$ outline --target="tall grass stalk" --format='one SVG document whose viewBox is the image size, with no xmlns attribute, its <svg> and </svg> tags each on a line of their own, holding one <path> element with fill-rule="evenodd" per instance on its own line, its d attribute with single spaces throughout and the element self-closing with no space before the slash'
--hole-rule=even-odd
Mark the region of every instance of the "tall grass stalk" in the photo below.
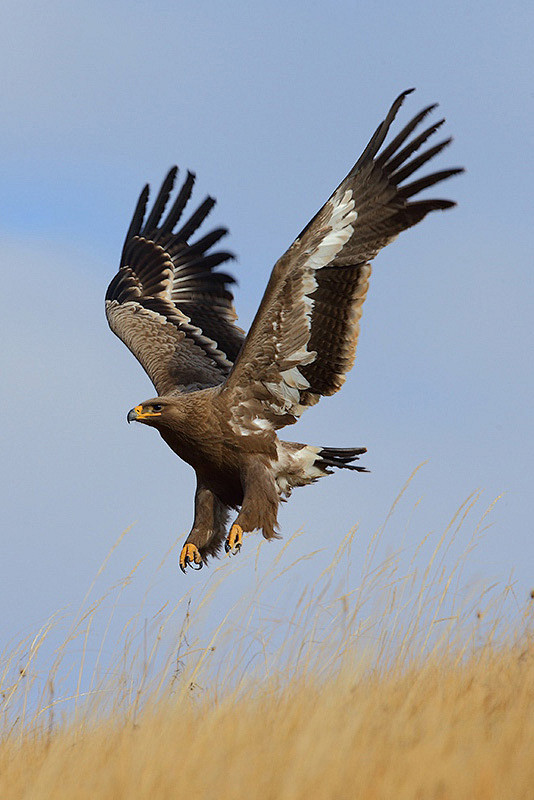
<svg viewBox="0 0 534 800">
<path fill-rule="evenodd" d="M 469 561 L 486 534 L 493 503 L 485 510 L 480 491 L 468 496 L 441 533 L 424 533 L 410 544 L 410 522 L 399 536 L 394 514 L 409 485 L 408 481 L 379 529 L 366 542 L 358 526 L 348 532 L 326 564 L 324 549 L 296 554 L 304 541 L 301 531 L 287 539 L 262 575 L 259 568 L 261 542 L 244 558 L 216 565 L 200 587 L 191 583 L 183 595 L 150 612 L 151 586 L 175 548 L 164 555 L 135 612 L 116 632 L 116 618 L 127 589 L 137 586 L 139 560 L 118 583 L 91 599 L 112 555 L 119 553 L 123 533 L 112 548 L 75 614 L 56 613 L 31 637 L 2 654 L 0 669 L 1 729 L 0 766 L 25 758 L 33 769 L 42 769 L 53 749 L 59 765 L 67 741 L 89 751 L 103 766 L 107 761 L 91 750 L 92 743 L 107 752 L 105 742 L 138 752 L 129 732 L 141 729 L 156 737 L 167 754 L 159 760 L 149 741 L 144 742 L 155 761 L 146 765 L 164 786 L 171 751 L 184 760 L 183 770 L 210 770 L 204 783 L 195 775 L 189 796 L 209 797 L 209 786 L 216 787 L 215 767 L 223 768 L 218 747 L 240 773 L 244 795 L 267 797 L 447 797 L 453 794 L 412 794 L 406 768 L 398 768 L 395 794 L 388 795 L 384 754 L 389 746 L 393 759 L 414 758 L 421 741 L 416 731 L 433 731 L 441 743 L 438 719 L 444 708 L 463 722 L 455 735 L 459 741 L 469 727 L 469 714 L 480 715 L 480 725 L 489 725 L 483 714 L 493 704 L 523 719 L 509 691 L 491 692 L 492 702 L 484 700 L 483 675 L 515 681 L 518 695 L 534 712 L 534 653 L 532 645 L 532 603 L 515 598 L 513 585 L 469 586 Z M 247 747 L 253 761 L 285 772 L 284 781 L 255 774 L 265 793 L 253 792 L 252 769 L 218 737 L 225 735 Z M 223 610 L 216 608 L 221 591 L 244 571 L 253 576 L 248 593 Z M 342 785 L 333 774 L 367 775 L 367 795 Z M 310 748 L 309 776 L 296 774 L 278 744 L 280 737 L 302 770 L 306 747 Z M 99 786 L 100 796 L 176 797 L 180 794 L 149 794 L 155 787 L 146 776 L 146 790 L 138 786 L 138 793 L 115 795 Z M 293 578 L 317 562 L 314 579 L 300 585 Z M 64 626 L 66 634 L 50 655 L 46 642 Z M 51 767 L 50 780 L 56 794 L 36 793 L 31 797 L 63 797 Z M 318 775 L 314 759 L 323 757 L 330 783 Z M 0 776 L 0 797 L 10 798 L 11 787 Z M 367 769 L 354 747 L 367 747 Z M 477 686 L 471 711 L 467 685 Z M 119 771 L 120 752 L 107 754 Z M 462 797 L 463 786 L 457 774 L 455 797 Z M 486 797 L 483 779 L 473 797 Z M 230 781 L 226 795 L 220 785 L 218 797 L 232 797 Z M 261 722 L 274 726 L 269 738 Z M 387 725 L 399 727 L 392 740 Z M 455 752 L 454 736 L 445 746 Z M 95 630 L 101 639 L 93 649 Z"/>
</svg>

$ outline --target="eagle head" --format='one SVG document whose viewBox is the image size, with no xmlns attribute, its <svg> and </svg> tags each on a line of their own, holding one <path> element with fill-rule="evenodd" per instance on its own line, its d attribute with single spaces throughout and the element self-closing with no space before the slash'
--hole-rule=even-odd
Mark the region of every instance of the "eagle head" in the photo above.
<svg viewBox="0 0 534 800">
<path fill-rule="evenodd" d="M 157 427 L 164 421 L 166 415 L 169 410 L 169 403 L 164 399 L 159 397 L 144 402 L 136 406 L 129 411 L 127 415 L 127 423 L 134 421 Z"/>
</svg>

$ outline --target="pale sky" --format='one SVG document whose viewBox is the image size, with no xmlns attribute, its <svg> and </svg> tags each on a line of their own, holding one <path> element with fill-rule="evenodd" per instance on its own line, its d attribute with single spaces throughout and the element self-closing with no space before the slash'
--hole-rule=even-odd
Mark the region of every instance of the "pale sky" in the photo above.
<svg viewBox="0 0 534 800">
<path fill-rule="evenodd" d="M 366 446 L 369 475 L 340 473 L 294 494 L 279 516 L 284 537 L 304 528 L 292 557 L 323 547 L 333 550 L 356 522 L 363 549 L 413 469 L 425 460 L 388 529 L 387 550 L 403 533 L 415 544 L 429 531 L 441 531 L 470 492 L 483 488 L 480 513 L 501 493 L 488 530 L 469 567 L 473 580 L 506 583 L 513 572 L 520 598 L 534 585 L 534 545 L 532 531 L 533 262 L 531 250 L 534 101 L 531 34 L 534 16 L 532 3 L 460 2 L 289 3 L 195 2 L 8 2 L 4 3 L 0 50 L 1 266 L 4 285 L 2 371 L 4 389 L 1 474 L 3 523 L 0 635 L 2 642 L 31 630 L 58 608 L 78 603 L 119 532 L 136 523 L 107 566 L 107 584 L 125 575 L 140 557 L 152 568 L 176 539 L 181 543 L 192 521 L 194 476 L 150 429 L 126 424 L 127 410 L 154 393 L 140 366 L 107 327 L 102 306 L 139 191 L 148 180 L 155 189 L 172 163 L 197 173 L 196 201 L 211 193 L 219 200 L 209 224 L 229 226 L 227 245 L 239 258 L 230 268 L 239 280 L 235 298 L 242 326 L 249 325 L 273 264 L 350 168 L 394 99 L 405 88 L 416 86 L 399 115 L 399 126 L 427 104 L 437 101 L 453 141 L 438 166 L 465 166 L 467 172 L 440 188 L 439 194 L 458 202 L 457 209 L 430 217 L 389 246 L 375 261 L 356 363 L 342 391 L 310 410 L 285 438 L 325 445 Z M 179 545 L 158 580 L 158 601 L 181 595 L 193 585 L 200 594 L 209 570 L 183 576 L 177 568 Z M 235 591 L 221 593 L 220 614 L 238 596 L 247 578 L 242 569 L 235 577 Z M 299 573 L 300 582 L 312 579 L 322 563 L 312 558 Z M 263 547 L 257 569 L 265 569 L 281 544 Z"/>
</svg>

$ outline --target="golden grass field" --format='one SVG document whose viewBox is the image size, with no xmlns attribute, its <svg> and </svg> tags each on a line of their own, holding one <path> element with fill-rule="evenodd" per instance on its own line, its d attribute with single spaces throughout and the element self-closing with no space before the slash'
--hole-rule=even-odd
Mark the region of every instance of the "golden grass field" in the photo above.
<svg viewBox="0 0 534 800">
<path fill-rule="evenodd" d="M 273 567 L 257 581 L 249 596 L 227 612 L 202 642 L 196 633 L 225 582 L 234 579 L 233 566 L 212 567 L 210 583 L 193 605 L 190 594 L 157 612 L 148 628 L 137 617 L 113 643 L 114 667 L 101 670 L 98 653 L 89 685 L 84 674 L 88 636 L 106 602 L 86 597 L 43 680 L 38 669 L 39 656 L 56 623 L 53 619 L 19 648 L 3 654 L 1 695 L 3 712 L 0 754 L 0 798 L 38 800 L 149 798 L 299 800 L 303 798 L 410 800 L 534 799 L 534 647 L 531 597 L 518 598 L 512 585 L 463 592 L 462 574 L 485 534 L 490 512 L 480 513 L 480 497 L 476 495 L 464 502 L 445 531 L 415 543 L 408 561 L 396 550 L 376 564 L 375 551 L 387 525 L 370 539 L 357 581 L 348 569 L 357 529 L 346 537 L 329 566 L 298 595 L 282 620 L 273 618 L 277 605 L 263 602 L 297 564 L 287 562 L 292 542 L 280 545 Z M 73 642 L 80 655 L 71 698 L 61 696 L 61 678 Z M 461 541 L 461 555 L 452 564 L 444 557 Z M 120 601 L 122 587 L 110 600 L 115 607 Z M 135 628 L 145 628 L 137 646 Z M 421 554 L 430 543 L 427 559 L 421 563 Z M 246 568 L 254 570 L 253 554 Z"/>
</svg>

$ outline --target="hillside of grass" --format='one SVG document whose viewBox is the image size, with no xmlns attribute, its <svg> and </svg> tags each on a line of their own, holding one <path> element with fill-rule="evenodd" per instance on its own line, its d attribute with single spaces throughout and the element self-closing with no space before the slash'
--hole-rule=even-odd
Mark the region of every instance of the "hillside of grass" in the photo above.
<svg viewBox="0 0 534 800">
<path fill-rule="evenodd" d="M 310 584 L 291 579 L 316 554 L 307 552 L 292 560 L 291 539 L 280 547 L 270 569 L 255 578 L 247 595 L 228 608 L 220 608 L 226 584 L 235 580 L 235 569 L 226 562 L 212 569 L 206 582 L 147 618 L 145 609 L 114 630 L 112 621 L 135 577 L 135 566 L 120 584 L 94 599 L 89 591 L 58 640 L 59 617 L 53 616 L 33 635 L 2 654 L 0 665 L 0 797 L 38 800 L 144 798 L 251 798 L 293 800 L 301 798 L 426 800 L 431 798 L 520 800 L 534 797 L 534 649 L 532 597 L 518 597 L 512 584 L 467 588 L 463 579 L 488 526 L 491 509 L 483 509 L 479 495 L 473 495 L 456 511 L 446 529 L 384 552 L 379 546 L 392 520 L 369 538 L 353 530 Z M 254 575 L 256 558 L 253 553 L 238 566 Z M 289 575 L 289 589 L 285 596 L 280 588 Z"/>
<path fill-rule="evenodd" d="M 296 800 L 301 798 L 376 799 L 448 798 L 471 800 L 532 798 L 534 782 L 534 647 L 530 641 L 522 646 L 486 650 L 460 664 L 445 656 L 405 670 L 363 675 L 348 666 L 327 682 L 310 675 L 276 685 L 266 683 L 250 692 L 197 701 L 181 693 L 167 703 L 147 707 L 133 725 L 131 719 L 112 718 L 88 725 L 79 722 L 55 733 L 51 738 L 27 734 L 20 743 L 6 743 L 0 752 L 0 797 L 5 798 L 66 798 L 143 798 L 263 798 L 267 800 Z"/>
</svg>

